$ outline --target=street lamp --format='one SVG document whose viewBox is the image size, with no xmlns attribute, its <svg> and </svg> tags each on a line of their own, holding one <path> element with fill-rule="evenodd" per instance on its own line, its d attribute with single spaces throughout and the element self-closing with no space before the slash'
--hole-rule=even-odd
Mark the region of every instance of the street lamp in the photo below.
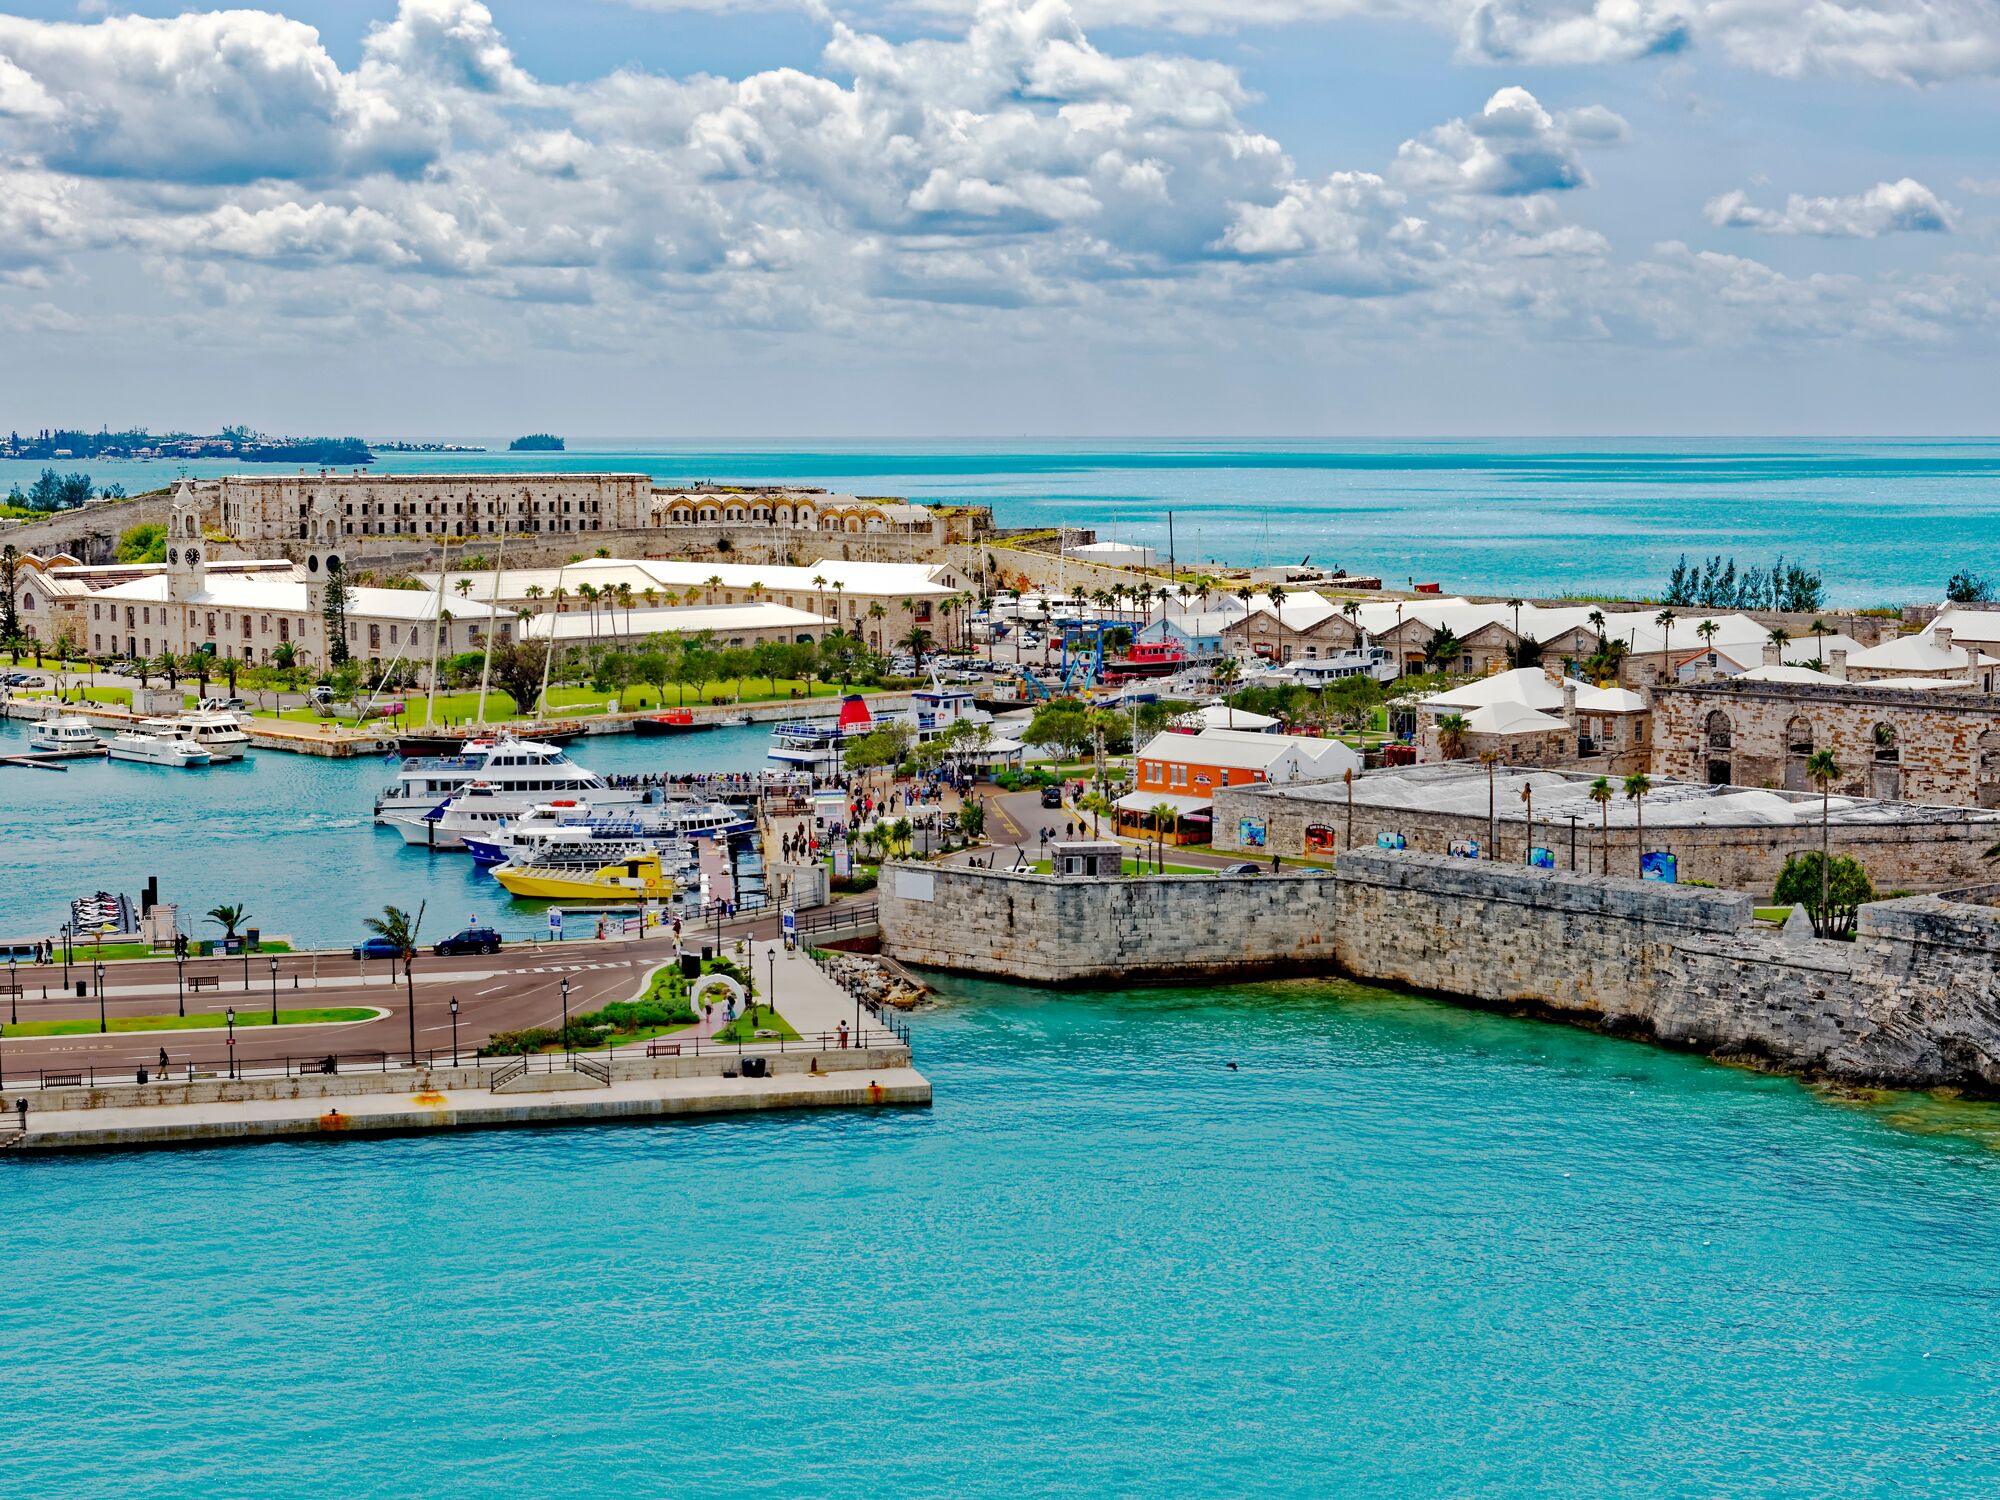
<svg viewBox="0 0 2000 1500">
<path fill-rule="evenodd" d="M 775 1019 L 775 963 L 777 952 L 775 945 L 767 955 L 767 969 L 768 979 L 766 1001 L 767 1007 L 771 1009 Z"/>
<path fill-rule="evenodd" d="M 569 1008 L 570 981 L 565 977 L 560 983 L 563 1018 L 563 1039 L 570 1068 L 574 1068 L 574 1053 L 571 1044 Z"/>
<path fill-rule="evenodd" d="M 94 971 L 97 994 L 100 1004 L 100 1035 L 109 1031 L 105 1013 L 104 973 L 104 964 L 100 960 L 94 964 Z"/>
<path fill-rule="evenodd" d="M 278 1023 L 278 1007 L 277 984 L 279 968 L 279 959 L 273 955 L 269 961 L 271 988 L 271 1025 L 275 1027 Z"/>
<path fill-rule="evenodd" d="M 235 1014 L 233 1006 L 226 1009 L 226 1013 L 228 1060 L 228 1074 L 233 1079 L 237 1077 L 236 1056 L 234 1049 L 233 1027 Z"/>
<path fill-rule="evenodd" d="M 17 958 L 10 952 L 8 959 L 8 975 L 9 979 L 10 1025 L 18 1022 L 17 1008 L 19 988 L 17 976 Z"/>
<path fill-rule="evenodd" d="M 185 994 L 184 953 L 177 953 L 176 957 L 177 981 L 177 1013 L 180 1017 L 185 1018 Z"/>
<path fill-rule="evenodd" d="M 455 994 L 450 1000 L 449 1006 L 452 1027 L 453 1065 L 455 1069 L 459 1062 L 458 1033 L 458 1023 L 459 1003 Z"/>
</svg>

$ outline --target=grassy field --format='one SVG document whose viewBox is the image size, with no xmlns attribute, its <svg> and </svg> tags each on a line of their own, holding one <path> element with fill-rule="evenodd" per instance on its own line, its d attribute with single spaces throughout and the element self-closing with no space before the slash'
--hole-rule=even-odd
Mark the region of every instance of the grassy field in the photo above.
<svg viewBox="0 0 2000 1500">
<path fill-rule="evenodd" d="M 756 1031 L 774 1031 L 786 1041 L 800 1041 L 800 1034 L 778 1013 L 766 1005 L 754 1004 L 734 1021 L 717 1030 L 713 1039 L 719 1043 L 733 1044 L 739 1041 L 749 1044 L 757 1040 Z"/>
<path fill-rule="evenodd" d="M 106 943 L 100 947 L 90 943 L 87 937 L 73 942 L 71 953 L 71 965 L 101 960 L 107 962 L 165 957 L 171 957 L 171 949 L 155 949 L 145 944 L 131 943 Z M 293 951 L 290 944 L 280 941 L 259 943 L 250 950 L 252 954 L 287 954 Z M 205 956 L 199 953 L 198 938 L 191 941 L 188 961 L 238 959 L 241 955 L 216 952 Z"/>
<path fill-rule="evenodd" d="M 837 696 L 839 685 L 778 679 L 775 686 L 760 678 L 743 681 L 740 701 L 744 704 Z M 550 687 L 547 700 L 549 717 L 585 717 L 608 712 L 613 695 L 585 687 Z M 438 694 L 431 707 L 432 722 L 441 725 L 477 721 L 480 698 L 477 689 Z M 386 701 L 402 701 L 407 710 L 395 720 L 370 720 L 404 726 L 421 726 L 425 720 L 425 699 L 420 691 L 400 691 L 383 695 Z M 306 723 L 328 722 L 323 714 L 301 707 L 277 712 L 258 706 L 254 695 L 243 694 L 254 718 Z M 632 712 L 662 707 L 662 695 L 650 687 L 632 687 L 617 697 L 617 712 Z M 493 722 L 525 717 L 509 694 L 490 688 L 486 696 L 486 721 Z M 726 705 L 738 702 L 738 682 L 707 683 L 701 695 L 686 694 L 687 706 L 700 706 L 718 699 Z M 681 706 L 682 695 L 670 686 L 665 695 L 664 707 Z M 351 708 L 339 717 L 351 723 Z"/>
<path fill-rule="evenodd" d="M 227 1029 L 227 1015 L 200 1013 L 186 1016 L 170 1015 L 111 1017 L 107 1023 L 109 1033 L 133 1033 Z M 99 1026 L 97 1019 L 87 1017 L 17 1023 L 7 1027 L 9 1037 L 44 1037 L 98 1034 Z M 371 1008 L 345 1007 L 278 1011 L 278 1025 L 303 1025 L 367 1021 L 379 1013 Z M 270 1012 L 247 1009 L 237 1011 L 235 1029 L 270 1028 Z"/>
</svg>

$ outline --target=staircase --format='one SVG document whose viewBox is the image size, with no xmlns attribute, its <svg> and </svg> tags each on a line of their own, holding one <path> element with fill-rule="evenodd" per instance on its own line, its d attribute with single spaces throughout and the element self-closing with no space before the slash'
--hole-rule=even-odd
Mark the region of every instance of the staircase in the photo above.
<svg viewBox="0 0 2000 1500">
<path fill-rule="evenodd" d="M 18 1129 L 0 1130 L 0 1150 L 17 1149 L 21 1148 L 25 1139 L 25 1131 Z"/>
</svg>

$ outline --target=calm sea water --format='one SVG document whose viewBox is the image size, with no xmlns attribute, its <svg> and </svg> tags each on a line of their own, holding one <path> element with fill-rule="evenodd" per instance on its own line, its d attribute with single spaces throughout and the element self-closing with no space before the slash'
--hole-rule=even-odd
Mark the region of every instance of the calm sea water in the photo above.
<svg viewBox="0 0 2000 1500">
<path fill-rule="evenodd" d="M 254 750 L 241 761 L 185 770 L 103 760 L 72 762 L 66 775 L 0 766 L 0 937 L 25 938 L 57 931 L 71 899 L 105 889 L 137 898 L 148 876 L 158 876 L 160 899 L 180 905 L 184 931 L 220 935 L 201 915 L 219 904 L 244 904 L 263 933 L 317 946 L 345 946 L 364 936 L 358 920 L 392 903 L 411 911 L 428 901 L 423 931 L 443 937 L 475 917 L 517 937 L 546 931 L 540 905 L 518 906 L 463 853 L 434 853 L 405 846 L 396 831 L 373 824 L 373 798 L 396 777 L 382 758 L 336 759 Z M 604 773 L 762 770 L 770 731 L 753 725 L 660 740 L 621 735 L 585 738 L 569 748 L 577 761 Z M 27 725 L 0 719 L 0 749 L 27 749 Z"/>
<path fill-rule="evenodd" d="M 0 1318 L 17 1357 L 0 1432 L 0 1493 L 150 1497 L 451 1494 L 1674 1496 L 1990 1495 L 2000 1475 L 2000 1166 L 1985 1113 L 1901 1101 L 1864 1107 L 1641 1046 L 1322 983 L 1084 995 L 955 982 L 918 1026 L 918 1055 L 939 1089 L 931 1112 L 812 1116 L 7 1163 Z"/>
<path fill-rule="evenodd" d="M 883 442 L 714 444 L 632 439 L 577 444 L 563 455 L 383 455 L 382 472 L 609 470 L 647 472 L 659 479 L 815 483 L 850 492 L 991 504 L 1002 525 L 1079 525 L 1165 549 L 1170 509 L 1177 556 L 1242 564 L 1317 561 L 1400 582 L 1435 581 L 1448 590 L 1534 595 L 1657 593 L 1678 555 L 1719 552 L 1765 566 L 1779 553 L 1823 572 L 1833 602 L 1856 606 L 1942 597 L 1944 581 L 1960 566 L 1983 570 L 2000 545 L 2000 441 L 1980 439 L 1798 440 L 1271 441 L 938 443 Z M 135 491 L 169 482 L 179 465 L 86 464 L 99 484 L 116 480 Z M 39 464 L 0 463 L 0 485 L 31 481 Z M 202 478 L 233 467 L 211 463 L 188 466 Z"/>
</svg>

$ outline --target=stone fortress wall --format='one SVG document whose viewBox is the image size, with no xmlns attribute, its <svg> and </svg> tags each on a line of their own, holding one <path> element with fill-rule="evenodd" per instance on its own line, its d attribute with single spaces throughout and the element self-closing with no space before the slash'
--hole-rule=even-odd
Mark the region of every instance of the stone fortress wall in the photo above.
<svg viewBox="0 0 2000 1500">
<path fill-rule="evenodd" d="M 940 867 L 890 865 L 880 896 L 883 952 L 903 961 L 1042 983 L 1136 981 L 1292 969 L 1389 982 L 1486 1005 L 1519 1006 L 1713 1054 L 1763 1059 L 1791 1069 L 1870 1084 L 2000 1091 L 2000 910 L 1968 897 L 1919 896 L 1864 908 L 1856 942 L 1819 941 L 1755 924 L 1749 895 L 1398 852 L 1357 851 L 1340 856 L 1337 876 L 1072 880 Z"/>
</svg>

